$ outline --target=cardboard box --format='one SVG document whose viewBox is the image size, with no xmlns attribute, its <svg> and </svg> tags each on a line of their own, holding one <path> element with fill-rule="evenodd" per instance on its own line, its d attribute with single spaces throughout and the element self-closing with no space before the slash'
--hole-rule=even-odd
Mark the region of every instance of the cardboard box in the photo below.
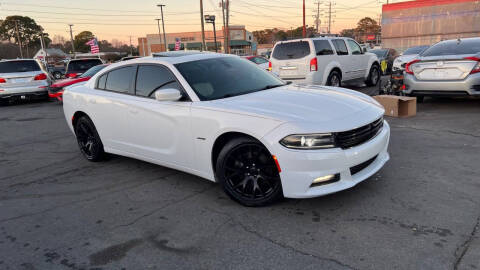
<svg viewBox="0 0 480 270">
<path fill-rule="evenodd" d="M 376 100 L 385 108 L 385 115 L 389 116 L 398 117 L 410 117 L 416 115 L 416 97 L 397 96 L 391 95 L 379 95 L 372 97 Z"/>
</svg>

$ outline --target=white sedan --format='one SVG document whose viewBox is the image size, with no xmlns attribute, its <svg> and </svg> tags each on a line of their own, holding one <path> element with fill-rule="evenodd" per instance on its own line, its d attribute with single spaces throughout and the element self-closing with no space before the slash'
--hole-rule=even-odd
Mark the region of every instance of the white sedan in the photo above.
<svg viewBox="0 0 480 270">
<path fill-rule="evenodd" d="M 76 136 L 81 152 L 89 161 L 100 161 L 106 152 L 138 159 L 183 171 L 220 183 L 231 198 L 247 206 L 256 206 L 268 204 L 283 196 L 293 198 L 306 198 L 324 195 L 349 188 L 366 179 L 382 168 L 389 158 L 387 150 L 390 132 L 389 125 L 383 119 L 384 109 L 375 100 L 364 94 L 340 88 L 289 85 L 252 63 L 231 55 L 198 53 L 187 55 L 180 54 L 170 57 L 153 56 L 112 64 L 91 78 L 86 84 L 69 88 L 64 94 L 64 112 L 69 126 Z"/>
</svg>

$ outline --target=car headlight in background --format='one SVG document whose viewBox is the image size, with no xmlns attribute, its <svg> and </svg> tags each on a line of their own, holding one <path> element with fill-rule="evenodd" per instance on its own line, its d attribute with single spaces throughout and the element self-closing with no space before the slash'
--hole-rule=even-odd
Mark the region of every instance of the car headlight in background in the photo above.
<svg viewBox="0 0 480 270">
<path fill-rule="evenodd" d="M 314 149 L 335 148 L 334 137 L 332 133 L 319 133 L 317 134 L 308 134 L 290 135 L 284 138 L 279 143 L 288 148 L 295 149 Z"/>
</svg>

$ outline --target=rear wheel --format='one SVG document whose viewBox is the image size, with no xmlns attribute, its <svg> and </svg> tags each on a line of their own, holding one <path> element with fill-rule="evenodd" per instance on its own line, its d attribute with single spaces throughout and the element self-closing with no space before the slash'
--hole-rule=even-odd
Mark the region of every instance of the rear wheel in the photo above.
<svg viewBox="0 0 480 270">
<path fill-rule="evenodd" d="M 336 71 L 332 71 L 329 75 L 327 79 L 326 85 L 328 86 L 341 87 L 341 77 L 340 73 Z"/>
<path fill-rule="evenodd" d="M 75 128 L 75 132 L 80 150 L 86 159 L 93 162 L 99 161 L 105 156 L 103 145 L 94 125 L 92 121 L 86 116 L 82 116 L 76 121 Z"/>
<path fill-rule="evenodd" d="M 371 67 L 369 75 L 366 82 L 367 86 L 376 86 L 378 83 L 381 77 L 380 72 L 378 65 L 375 64 Z"/>
<path fill-rule="evenodd" d="M 266 148 L 256 140 L 244 137 L 245 138 L 237 138 L 232 140 L 226 144 L 219 154 L 216 165 L 216 171 L 217 177 L 222 185 L 225 192 L 234 200 L 246 206 L 261 206 L 272 203 L 283 196 L 280 178 L 276 164 L 272 156 Z"/>
</svg>

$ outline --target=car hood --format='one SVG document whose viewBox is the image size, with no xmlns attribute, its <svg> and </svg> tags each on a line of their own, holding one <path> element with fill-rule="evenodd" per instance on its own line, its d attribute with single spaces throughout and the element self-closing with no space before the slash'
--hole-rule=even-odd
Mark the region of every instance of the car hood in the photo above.
<svg viewBox="0 0 480 270">
<path fill-rule="evenodd" d="M 202 102 L 204 106 L 214 109 L 236 113 L 252 115 L 260 117 L 269 118 L 283 122 L 317 122 L 315 123 L 337 120 L 352 116 L 367 109 L 376 109 L 379 115 L 383 113 L 383 108 L 375 100 L 368 96 L 358 92 L 346 89 L 333 87 L 306 86 L 298 85 L 288 85 L 272 89 L 234 97 L 206 102 Z"/>
<path fill-rule="evenodd" d="M 52 83 L 52 87 L 62 87 L 78 83 L 79 82 L 87 81 L 91 78 L 89 77 L 85 77 L 81 78 L 65 79 L 57 81 L 53 84 Z"/>
</svg>

